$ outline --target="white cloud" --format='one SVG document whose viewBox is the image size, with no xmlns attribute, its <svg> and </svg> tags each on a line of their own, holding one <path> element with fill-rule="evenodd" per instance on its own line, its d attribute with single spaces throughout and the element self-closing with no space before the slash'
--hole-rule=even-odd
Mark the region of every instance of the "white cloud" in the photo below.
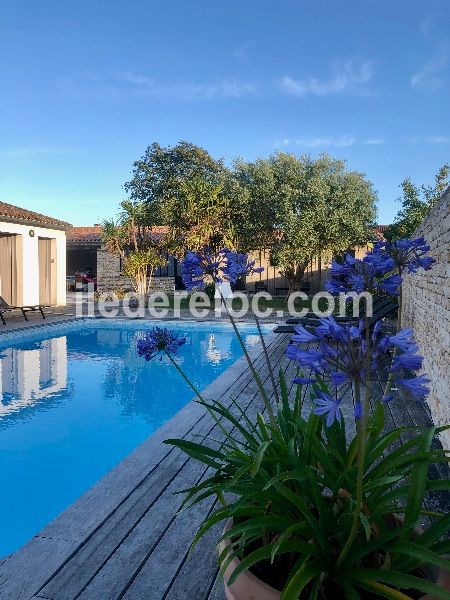
<svg viewBox="0 0 450 600">
<path fill-rule="evenodd" d="M 126 73 L 121 76 L 122 80 L 138 88 L 144 93 L 153 97 L 168 98 L 173 98 L 185 100 L 210 100 L 217 99 L 238 98 L 256 93 L 256 88 L 252 83 L 238 80 L 219 80 L 211 82 L 190 82 L 168 83 L 158 82 L 151 78 L 133 73 Z"/>
<path fill-rule="evenodd" d="M 432 15 L 429 15 L 419 22 L 419 28 L 422 34 L 426 37 L 428 37 L 430 33 L 433 18 Z"/>
<path fill-rule="evenodd" d="M 427 143 L 434 144 L 450 144 L 450 137 L 446 136 L 431 136 L 423 140 Z"/>
<path fill-rule="evenodd" d="M 284 76 L 281 82 L 281 86 L 284 91 L 289 94 L 299 96 L 313 95 L 322 96 L 341 93 L 347 91 L 353 91 L 361 85 L 366 83 L 372 78 L 373 68 L 372 62 L 368 61 L 360 63 L 351 60 L 334 64 L 333 75 L 330 79 L 320 80 L 315 77 L 309 77 L 305 79 L 295 79 L 289 75 Z"/>
<path fill-rule="evenodd" d="M 290 139 L 292 138 L 285 138 L 275 141 L 275 147 L 297 146 L 309 148 L 341 147 L 348 147 L 353 146 L 356 141 L 353 136 L 347 134 L 346 135 L 319 137 L 309 137 Z"/>
<path fill-rule="evenodd" d="M 411 77 L 410 84 L 417 89 L 423 89 L 432 91 L 440 89 L 444 85 L 445 81 L 443 75 L 449 63 L 449 47 L 448 42 L 442 45 L 437 57 L 424 65 Z"/>
<path fill-rule="evenodd" d="M 384 139 L 382 138 L 367 138 L 369 139 L 365 139 L 362 143 L 364 145 L 380 145 L 384 143 Z"/>
</svg>

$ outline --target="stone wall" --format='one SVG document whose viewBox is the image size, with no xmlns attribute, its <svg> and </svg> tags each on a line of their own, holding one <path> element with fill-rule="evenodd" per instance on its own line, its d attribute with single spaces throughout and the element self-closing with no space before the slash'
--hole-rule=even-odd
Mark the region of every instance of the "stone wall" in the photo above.
<svg viewBox="0 0 450 600">
<path fill-rule="evenodd" d="M 133 291 L 133 286 L 130 279 L 121 274 L 121 262 L 119 258 L 104 250 L 101 249 L 97 251 L 97 289 L 99 292 L 116 290 L 122 290 Z M 159 291 L 163 291 L 167 293 L 173 293 L 175 282 L 175 277 L 153 277 L 150 292 Z"/>
<path fill-rule="evenodd" d="M 437 261 L 430 271 L 419 270 L 416 274 L 404 276 L 404 317 L 403 326 L 412 327 L 424 358 L 424 371 L 431 380 L 428 401 L 435 423 L 439 425 L 450 423 L 450 188 L 448 188 L 442 199 L 432 210 L 426 219 L 416 231 L 413 237 L 424 236 L 431 248 L 430 253 Z M 442 437 L 446 445 L 450 446 L 450 433 L 446 432 Z"/>
</svg>

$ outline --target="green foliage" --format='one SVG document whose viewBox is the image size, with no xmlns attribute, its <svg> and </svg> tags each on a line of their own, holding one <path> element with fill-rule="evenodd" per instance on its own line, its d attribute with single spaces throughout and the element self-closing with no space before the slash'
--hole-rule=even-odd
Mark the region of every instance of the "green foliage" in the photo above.
<svg viewBox="0 0 450 600">
<path fill-rule="evenodd" d="M 266 159 L 260 159 L 252 163 L 237 161 L 235 165 L 235 176 L 238 186 L 239 204 L 244 215 L 236 224 L 236 234 L 241 248 L 250 249 L 257 247 L 271 248 L 271 261 L 290 282 L 292 290 L 299 288 L 306 266 L 315 257 L 325 258 L 371 240 L 376 216 L 376 197 L 371 185 L 363 174 L 346 170 L 346 163 L 324 154 L 315 159 L 305 155 L 299 158 L 292 154 L 278 153 Z"/>
<path fill-rule="evenodd" d="M 234 248 L 233 221 L 229 202 L 224 192 L 223 183 L 213 184 L 197 176 L 193 180 L 184 182 L 181 189 L 183 194 L 172 202 L 172 207 L 167 220 L 170 230 L 169 244 L 171 252 L 183 257 L 187 250 L 200 251 L 206 246 L 218 249 L 225 247 Z"/>
<path fill-rule="evenodd" d="M 132 252 L 123 259 L 123 274 L 130 278 L 137 293 L 142 296 L 148 292 L 155 269 L 166 265 L 167 260 L 156 248 L 139 249 Z"/>
<path fill-rule="evenodd" d="M 200 249 L 206 245 L 233 246 L 233 221 L 228 200 L 228 190 L 230 174 L 221 161 L 213 159 L 206 150 L 182 140 L 176 146 L 164 148 L 155 143 L 148 147 L 143 157 L 134 163 L 133 179 L 124 185 L 132 201 L 145 208 L 147 215 L 150 215 L 154 223 L 168 226 L 170 231 L 168 242 L 172 253 L 182 256 L 188 250 Z"/>
<path fill-rule="evenodd" d="M 412 182 L 410 178 L 405 179 L 401 184 L 403 194 L 402 198 L 397 199 L 402 203 L 402 208 L 397 214 L 394 222 L 388 229 L 385 236 L 390 240 L 392 240 L 411 237 L 426 217 L 431 209 L 439 200 L 450 183 L 449 177 L 450 173 L 450 164 L 444 164 L 439 170 L 435 177 L 434 185 L 428 186 L 423 186 L 419 188 Z"/>
<path fill-rule="evenodd" d="M 222 161 L 213 159 L 206 150 L 188 142 L 182 141 L 172 147 L 162 147 L 156 142 L 150 145 L 142 158 L 134 163 L 133 178 L 124 186 L 132 201 L 145 204 L 150 212 L 161 225 L 170 225 L 176 214 L 175 209 L 179 201 L 183 201 L 185 194 L 184 186 L 189 180 L 198 179 L 214 186 L 220 184 L 223 180 L 225 170 Z"/>
<path fill-rule="evenodd" d="M 192 506 L 211 496 L 218 499 L 215 509 L 205 520 L 193 541 L 193 546 L 212 527 L 220 521 L 232 520 L 232 528 L 223 535 L 231 542 L 219 557 L 222 573 L 235 555 L 242 561 L 229 578 L 231 584 L 243 570 L 259 565 L 265 573 L 273 566 L 284 575 L 282 600 L 333 598 L 341 596 L 351 599 L 361 599 L 369 591 L 372 598 L 411 599 L 411 589 L 448 600 L 448 593 L 422 576 L 422 568 L 432 565 L 450 569 L 450 561 L 444 556 L 450 549 L 450 543 L 441 540 L 450 529 L 450 515 L 433 513 L 433 525 L 420 535 L 414 528 L 424 511 L 424 502 L 430 490 L 450 490 L 450 481 L 428 480 L 428 465 L 449 461 L 447 451 L 432 449 L 433 436 L 445 428 L 400 428 L 384 434 L 384 408 L 381 403 L 369 421 L 363 480 L 363 500 L 358 533 L 342 562 L 338 560 L 349 537 L 355 509 L 357 460 L 356 439 L 348 441 L 344 422 L 323 429 L 320 418 L 312 413 L 306 418 L 302 415 L 300 387 L 294 402 L 290 404 L 284 375 L 280 373 L 281 397 L 274 420 L 266 422 L 261 414 L 250 419 L 235 402 L 227 407 L 216 401 L 202 403 L 226 434 L 225 442 L 220 445 L 212 439 L 202 443 L 185 440 L 165 440 L 211 469 L 209 477 L 185 491 L 184 507 Z M 408 442 L 399 445 L 402 436 L 407 436 Z"/>
</svg>

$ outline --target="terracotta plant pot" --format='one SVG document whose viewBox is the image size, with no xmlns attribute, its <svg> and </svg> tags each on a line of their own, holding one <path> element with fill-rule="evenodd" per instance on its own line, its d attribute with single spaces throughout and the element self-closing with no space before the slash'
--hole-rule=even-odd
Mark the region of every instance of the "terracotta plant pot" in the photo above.
<svg viewBox="0 0 450 600">
<path fill-rule="evenodd" d="M 230 563 L 224 573 L 224 589 L 228 600 L 280 600 L 281 593 L 259 579 L 248 570 L 241 573 L 234 583 L 229 586 L 227 582 L 229 578 L 240 562 L 238 558 L 234 558 Z M 450 573 L 442 569 L 436 569 L 436 583 L 445 590 L 450 592 Z M 219 554 L 229 545 L 229 540 L 223 540 L 219 545 Z M 425 595 L 420 600 L 440 600 L 434 596 Z M 231 528 L 231 520 L 225 525 L 224 534 Z M 417 533 L 420 533 L 420 528 Z"/>
</svg>

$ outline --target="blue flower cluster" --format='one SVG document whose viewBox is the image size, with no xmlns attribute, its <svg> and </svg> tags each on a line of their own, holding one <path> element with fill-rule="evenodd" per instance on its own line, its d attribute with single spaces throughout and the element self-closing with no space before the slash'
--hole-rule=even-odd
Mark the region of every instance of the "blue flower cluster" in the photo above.
<svg viewBox="0 0 450 600">
<path fill-rule="evenodd" d="M 326 290 L 334 295 L 352 292 L 361 293 L 365 291 L 373 293 L 378 291 L 382 291 L 391 295 L 399 295 L 399 290 L 402 283 L 401 273 L 415 273 L 420 267 L 428 271 L 435 261 L 432 257 L 426 255 L 431 247 L 425 242 L 425 238 L 421 237 L 413 240 L 402 239 L 391 242 L 383 241 L 377 242 L 371 252 L 367 253 L 363 259 L 357 259 L 346 253 L 342 263 L 333 260 L 330 272 L 331 278 L 326 284 Z"/>
<path fill-rule="evenodd" d="M 182 279 L 184 284 L 188 290 L 199 289 L 204 289 L 205 285 L 205 280 L 209 277 L 214 281 L 220 284 L 224 281 L 221 274 L 225 264 L 225 257 L 223 251 L 219 252 L 214 252 L 206 247 L 202 253 L 189 251 L 182 262 Z"/>
<path fill-rule="evenodd" d="M 421 369 L 423 359 L 418 353 L 418 344 L 414 341 L 412 329 L 405 329 L 394 335 L 382 335 L 382 321 L 377 322 L 367 342 L 365 334 L 365 325 L 362 320 L 358 326 L 338 324 L 333 317 L 320 320 L 320 325 L 310 332 L 300 325 L 295 327 L 296 333 L 286 351 L 287 356 L 302 368 L 308 368 L 315 374 L 332 381 L 337 387 L 347 382 L 352 383 L 364 384 L 375 378 L 378 371 L 387 366 L 392 374 L 394 382 L 406 389 L 417 399 L 422 399 L 428 392 L 427 385 L 430 381 L 424 376 L 407 377 L 406 375 Z M 327 414 L 330 422 L 340 418 L 340 400 L 332 398 L 329 394 L 321 393 L 315 412 L 322 415 Z M 293 382 L 301 384 L 313 382 L 311 378 L 297 377 Z M 302 350 L 297 343 L 314 342 L 314 347 Z M 358 419 L 361 415 L 361 406 L 357 404 L 355 408 L 355 415 Z M 391 400 L 392 395 L 383 398 L 384 403 Z"/>
<path fill-rule="evenodd" d="M 331 294 L 336 295 L 342 292 L 346 293 L 351 292 L 361 293 L 365 291 L 370 292 L 383 291 L 392 295 L 399 295 L 399 288 L 402 282 L 401 277 L 396 274 L 388 274 L 394 269 L 394 261 L 389 257 L 383 260 L 380 255 L 378 261 L 366 261 L 366 257 L 363 259 L 357 259 L 346 253 L 343 263 L 333 261 L 330 273 L 331 279 L 326 282 L 325 288 Z"/>
<path fill-rule="evenodd" d="M 224 251 L 225 261 L 225 265 L 222 272 L 225 279 L 229 281 L 230 283 L 235 284 L 239 278 L 250 275 L 253 273 L 259 273 L 263 271 L 264 267 L 255 267 L 256 261 L 254 260 L 250 260 L 248 254 L 231 251 Z"/>
<path fill-rule="evenodd" d="M 415 273 L 420 268 L 426 270 L 430 270 L 435 261 L 432 257 L 426 256 L 430 249 L 423 236 L 412 240 L 408 239 L 400 239 L 392 242 L 384 241 L 377 242 L 374 246 L 373 251 L 367 254 L 364 260 L 369 263 L 377 267 L 390 261 L 399 274 L 405 271 L 408 273 Z"/>
<path fill-rule="evenodd" d="M 176 355 L 181 347 L 186 343 L 187 339 L 174 331 L 164 327 L 155 326 L 152 330 L 148 332 L 141 338 L 137 340 L 136 347 L 138 355 L 144 357 L 146 361 L 150 361 L 158 355 L 168 354 L 172 355 Z"/>
<path fill-rule="evenodd" d="M 188 252 L 182 263 L 182 279 L 184 284 L 188 290 L 197 289 L 204 289 L 206 281 L 209 277 L 213 282 L 220 284 L 225 280 L 235 284 L 239 278 L 254 273 L 258 273 L 264 271 L 263 267 L 255 267 L 255 261 L 249 259 L 248 254 L 231 251 L 227 249 L 223 249 L 217 252 L 213 252 L 209 248 L 205 248 L 202 252 Z"/>
</svg>

